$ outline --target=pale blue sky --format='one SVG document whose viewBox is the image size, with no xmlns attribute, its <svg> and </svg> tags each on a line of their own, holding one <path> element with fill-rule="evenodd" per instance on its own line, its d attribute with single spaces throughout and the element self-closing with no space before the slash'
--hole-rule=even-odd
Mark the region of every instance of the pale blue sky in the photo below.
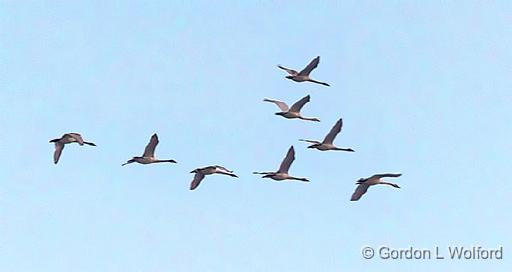
<svg viewBox="0 0 512 272">
<path fill-rule="evenodd" d="M 125 271 L 413 271 L 510 271 L 512 188 L 510 177 L 512 125 L 512 3 L 506 1 L 344 1 L 340 3 L 312 1 L 276 2 L 144 1 L 88 1 L 87 5 L 72 1 L 0 1 L 0 153 L 0 271 L 102 272 Z M 493 247 L 504 246 L 504 261 L 390 261 L 362 259 L 360 251 L 365 245 L 428 248 L 456 245 Z M 349 201 L 356 179 L 380 172 L 402 172 L 400 191 L 387 187 L 373 188 L 356 204 Z M 276 183 L 252 175 L 251 171 L 275 170 L 292 143 L 298 153 L 290 173 L 311 178 L 311 183 Z M 292 102 L 310 93 L 311 101 L 304 109 L 304 115 L 320 117 L 320 124 L 275 117 L 276 106 L 260 101 L 266 97 Z M 308 149 L 298 138 L 321 139 L 341 116 L 345 127 L 335 143 L 356 149 L 355 153 L 320 152 Z M 154 131 L 161 137 L 156 156 L 177 159 L 178 165 L 119 166 L 132 156 L 140 154 Z M 322 60 L 313 77 L 331 83 L 332 87 L 287 81 L 276 63 L 299 69 L 319 54 Z M 67 132 L 81 132 L 85 139 L 97 143 L 97 148 L 67 146 L 58 165 L 52 163 L 53 146 L 47 142 Z M 188 191 L 193 168 L 218 163 L 236 171 L 240 179 L 210 175 L 195 192 Z"/>
</svg>

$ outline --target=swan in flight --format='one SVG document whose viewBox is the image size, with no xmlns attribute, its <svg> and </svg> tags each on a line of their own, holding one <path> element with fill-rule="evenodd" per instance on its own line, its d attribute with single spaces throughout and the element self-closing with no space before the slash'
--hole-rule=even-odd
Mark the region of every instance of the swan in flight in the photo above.
<svg viewBox="0 0 512 272">
<path fill-rule="evenodd" d="M 392 173 L 388 173 L 384 174 L 376 174 L 372 176 L 367 178 L 363 178 L 359 179 L 356 183 L 358 186 L 353 194 L 351 198 L 351 201 L 356 201 L 360 199 L 367 191 L 370 186 L 380 184 L 388 185 L 392 186 L 396 188 L 400 188 L 400 186 L 394 183 L 386 182 L 388 181 L 383 181 L 382 178 L 387 177 L 399 177 L 403 174 L 399 173 L 396 174 Z"/>
<path fill-rule="evenodd" d="M 229 176 L 238 178 L 238 176 L 233 173 L 233 171 L 227 169 L 227 168 L 217 165 L 213 165 L 215 166 L 209 166 L 195 169 L 189 173 L 195 173 L 193 181 L 192 181 L 190 186 L 190 190 L 193 190 L 197 188 L 202 180 L 204 179 L 205 175 L 218 174 L 228 175 Z"/>
<path fill-rule="evenodd" d="M 327 134 L 322 142 L 314 140 L 307 140 L 301 139 L 298 141 L 302 141 L 306 142 L 311 143 L 313 144 L 307 147 L 310 148 L 315 148 L 322 151 L 333 150 L 345 151 L 350 152 L 354 152 L 354 150 L 350 148 L 342 148 L 336 147 L 333 143 L 334 140 L 341 130 L 343 125 L 343 122 L 341 118 L 340 118 L 332 128 L 328 134 Z"/>
<path fill-rule="evenodd" d="M 122 164 L 122 166 L 132 163 L 136 162 L 142 164 L 162 163 L 165 162 L 172 163 L 176 163 L 176 161 L 171 159 L 167 160 L 162 160 L 156 159 L 154 155 L 155 149 L 159 142 L 157 134 L 156 133 L 151 136 L 150 141 L 145 148 L 144 152 L 142 156 L 136 156 L 126 162 L 126 163 Z"/>
<path fill-rule="evenodd" d="M 53 139 L 48 142 L 53 143 L 55 143 L 54 160 L 54 164 L 57 164 L 61 155 L 62 151 L 64 148 L 65 144 L 74 143 L 78 143 L 81 147 L 85 144 L 92 146 L 96 146 L 96 144 L 89 142 L 84 141 L 81 135 L 77 133 L 65 133 L 61 138 Z"/>
<path fill-rule="evenodd" d="M 288 172 L 291 165 L 295 159 L 295 153 L 294 148 L 295 147 L 291 146 L 288 151 L 286 156 L 283 160 L 278 171 L 276 172 L 253 172 L 253 174 L 256 174 L 263 175 L 262 178 L 270 178 L 277 181 L 288 180 L 296 180 L 305 182 L 309 182 L 310 181 L 306 178 L 294 177 L 289 175 Z"/>
<path fill-rule="evenodd" d="M 297 118 L 303 120 L 320 122 L 321 121 L 317 118 L 303 117 L 300 112 L 300 111 L 304 105 L 310 101 L 310 95 L 307 95 L 295 103 L 293 104 L 291 108 L 289 108 L 287 104 L 281 101 L 270 99 L 265 98 L 263 101 L 273 103 L 277 105 L 281 111 L 274 114 L 282 116 L 288 119 L 293 119 Z"/>
<path fill-rule="evenodd" d="M 312 60 L 302 71 L 298 72 L 295 70 L 284 67 L 280 65 L 278 65 L 279 68 L 285 71 L 290 75 L 285 77 L 296 82 L 302 82 L 307 81 L 319 84 L 326 86 L 330 86 L 329 84 L 311 79 L 309 75 L 318 65 L 320 60 L 320 56 L 318 56 Z"/>
</svg>

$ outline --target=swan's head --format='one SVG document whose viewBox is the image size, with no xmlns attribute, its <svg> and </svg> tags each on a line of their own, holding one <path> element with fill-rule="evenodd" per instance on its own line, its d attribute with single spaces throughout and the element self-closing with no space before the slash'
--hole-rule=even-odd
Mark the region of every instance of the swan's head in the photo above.
<svg viewBox="0 0 512 272">
<path fill-rule="evenodd" d="M 190 172 L 191 173 L 198 173 L 199 171 L 199 169 L 195 169 Z"/>
<path fill-rule="evenodd" d="M 286 76 L 287 79 L 293 79 L 294 77 L 290 75 Z"/>
</svg>

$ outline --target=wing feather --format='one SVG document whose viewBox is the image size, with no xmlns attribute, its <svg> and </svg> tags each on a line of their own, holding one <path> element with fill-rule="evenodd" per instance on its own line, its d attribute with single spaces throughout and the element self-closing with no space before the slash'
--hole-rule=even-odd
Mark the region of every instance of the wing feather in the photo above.
<svg viewBox="0 0 512 272">
<path fill-rule="evenodd" d="M 309 76 L 309 75 L 311 72 L 313 70 L 318 66 L 320 58 L 318 55 L 317 57 L 312 60 L 303 70 L 298 73 L 299 76 Z"/>
<path fill-rule="evenodd" d="M 205 175 L 201 173 L 196 173 L 194 176 L 193 182 L 192 180 L 190 187 L 190 190 L 193 190 L 197 188 L 202 180 L 204 179 Z"/>
<path fill-rule="evenodd" d="M 310 101 L 310 95 L 307 95 L 292 105 L 292 106 L 289 111 L 292 112 L 300 112 L 300 111 L 304 105 Z"/>
<path fill-rule="evenodd" d="M 314 140 L 299 139 L 299 141 L 307 142 L 309 143 L 316 144 L 320 144 L 321 142 Z"/>
<path fill-rule="evenodd" d="M 269 102 L 273 103 L 277 105 L 281 111 L 286 112 L 290 109 L 289 108 L 287 104 L 281 101 L 277 100 L 269 99 L 266 98 L 262 101 Z"/>
<path fill-rule="evenodd" d="M 288 151 L 286 156 L 282 162 L 278 171 L 278 173 L 288 173 L 288 171 L 291 165 L 295 158 L 295 153 L 294 148 L 295 147 L 291 146 Z"/>
<path fill-rule="evenodd" d="M 153 134 L 150 140 L 150 141 L 145 148 L 143 155 L 143 157 L 154 157 L 154 153 L 155 149 L 159 142 L 157 134 Z"/>
<path fill-rule="evenodd" d="M 55 144 L 54 159 L 54 164 L 57 164 L 60 158 L 62 151 L 64 148 L 64 144 L 63 144 L 56 142 Z"/>
<path fill-rule="evenodd" d="M 222 166 L 216 165 L 215 167 L 220 170 L 228 173 L 232 173 L 234 172 Z"/>
<path fill-rule="evenodd" d="M 340 133 L 343 123 L 342 119 L 340 118 L 335 124 L 327 135 L 323 141 L 324 144 L 332 144 L 336 136 Z"/>
<path fill-rule="evenodd" d="M 278 65 L 278 69 L 279 68 L 285 71 L 289 74 L 293 76 L 300 74 L 296 71 L 292 69 L 290 69 L 280 65 Z"/>
<path fill-rule="evenodd" d="M 353 194 L 352 193 L 351 201 L 356 201 L 360 199 L 367 191 L 369 187 L 369 185 L 368 184 L 362 183 L 363 184 L 359 184 Z"/>
<path fill-rule="evenodd" d="M 376 174 L 371 177 L 372 178 L 376 178 L 393 177 L 399 177 L 403 174 L 399 173 L 384 173 L 382 174 Z"/>
<path fill-rule="evenodd" d="M 79 144 L 79 145 L 83 145 L 84 143 L 84 141 L 82 137 L 79 133 L 68 133 L 67 135 L 75 139 Z"/>
</svg>

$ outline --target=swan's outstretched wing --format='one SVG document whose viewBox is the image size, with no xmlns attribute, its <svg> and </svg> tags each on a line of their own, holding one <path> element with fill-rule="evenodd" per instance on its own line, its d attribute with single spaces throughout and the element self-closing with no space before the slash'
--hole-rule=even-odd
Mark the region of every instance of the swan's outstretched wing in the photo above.
<svg viewBox="0 0 512 272">
<path fill-rule="evenodd" d="M 360 183 L 352 195 L 351 200 L 351 201 L 355 201 L 359 200 L 362 196 L 363 195 L 367 192 L 369 185 L 364 183 L 361 184 Z"/>
<path fill-rule="evenodd" d="M 308 142 L 308 143 L 317 144 L 321 144 L 321 142 L 314 140 L 299 139 L 299 141 Z"/>
<path fill-rule="evenodd" d="M 82 137 L 79 133 L 69 133 L 66 135 L 73 138 L 80 144 L 78 145 L 83 145 L 84 143 L 84 141 Z"/>
<path fill-rule="evenodd" d="M 216 173 L 221 174 L 222 174 L 234 177 L 238 177 L 237 175 L 233 173 L 234 172 L 224 167 L 217 165 L 215 166 L 216 170 L 215 168 Z"/>
<path fill-rule="evenodd" d="M 301 108 L 307 103 L 310 101 L 310 95 L 307 95 L 292 105 L 292 106 L 289 111 L 292 112 L 300 112 Z"/>
<path fill-rule="evenodd" d="M 154 153 L 155 149 L 159 142 L 157 134 L 153 134 L 150 140 L 150 141 L 145 148 L 143 155 L 143 157 L 154 157 Z"/>
<path fill-rule="evenodd" d="M 341 130 L 343 123 L 342 119 L 340 118 L 332 128 L 323 141 L 324 144 L 332 144 L 334 140 L 337 135 Z"/>
<path fill-rule="evenodd" d="M 264 175 L 271 174 L 275 174 L 275 172 L 253 172 L 253 174 Z"/>
<path fill-rule="evenodd" d="M 64 144 L 62 144 L 57 142 L 55 143 L 54 160 L 54 164 L 57 164 L 61 155 L 62 151 L 64 148 Z"/>
<path fill-rule="evenodd" d="M 298 72 L 292 69 L 287 68 L 280 65 L 278 65 L 279 68 L 285 71 L 289 74 L 293 76 L 298 75 L 296 74 L 300 74 Z"/>
<path fill-rule="evenodd" d="M 222 166 L 216 165 L 215 166 L 217 170 L 217 171 L 221 171 L 229 173 L 233 173 L 234 172 Z"/>
<path fill-rule="evenodd" d="M 291 146 L 288 151 L 286 156 L 283 160 L 278 171 L 278 173 L 288 173 L 288 171 L 291 165 L 295 158 L 295 153 L 294 148 L 295 147 Z"/>
<path fill-rule="evenodd" d="M 281 101 L 277 100 L 269 99 L 266 98 L 262 101 L 269 102 L 273 103 L 277 105 L 281 111 L 286 112 L 290 109 L 289 108 L 287 104 Z"/>
<path fill-rule="evenodd" d="M 317 57 L 312 60 L 302 71 L 300 71 L 298 75 L 303 76 L 309 76 L 309 75 L 311 72 L 313 70 L 318 66 L 320 58 L 318 55 Z"/>
<path fill-rule="evenodd" d="M 371 177 L 372 178 L 376 178 L 393 177 L 399 177 L 403 174 L 399 173 L 384 173 L 382 174 L 376 174 Z"/>
<path fill-rule="evenodd" d="M 190 187 L 190 190 L 193 190 L 197 188 L 202 180 L 204 179 L 205 175 L 201 173 L 196 173 L 194 176 L 193 182 L 192 180 Z"/>
</svg>

